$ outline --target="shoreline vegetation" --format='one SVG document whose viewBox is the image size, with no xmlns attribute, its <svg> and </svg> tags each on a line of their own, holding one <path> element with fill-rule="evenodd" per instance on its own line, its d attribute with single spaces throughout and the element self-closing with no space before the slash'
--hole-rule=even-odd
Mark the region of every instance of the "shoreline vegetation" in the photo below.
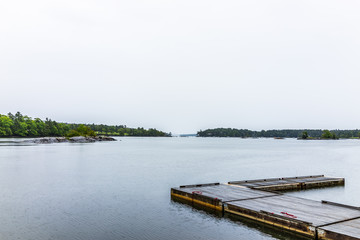
<svg viewBox="0 0 360 240">
<path fill-rule="evenodd" d="M 97 135 L 108 136 L 131 136 L 154 137 L 171 137 L 171 133 L 166 133 L 153 128 L 148 129 L 140 128 L 129 128 L 125 125 L 117 125 L 91 124 L 60 123 L 47 118 L 44 121 L 39 118 L 32 118 L 18 112 L 15 114 L 9 113 L 5 115 L 0 114 L 0 137 L 4 138 L 7 137 L 36 138 L 53 137 L 64 137 L 68 140 L 74 137 L 83 137 L 95 140 Z"/>
<path fill-rule="evenodd" d="M 5 115 L 0 114 L 0 138 L 12 137 L 27 138 L 39 138 L 36 140 L 29 140 L 35 143 L 72 142 L 114 141 L 110 136 L 129 136 L 152 137 L 172 137 L 172 134 L 161 131 L 154 128 L 147 129 L 141 128 L 129 128 L 125 125 L 84 124 L 66 123 L 57 122 L 47 118 L 44 121 L 39 118 L 32 118 L 18 112 L 15 114 L 9 113 Z M 291 129 L 254 131 L 247 129 L 223 128 L 215 128 L 197 131 L 197 134 L 183 134 L 178 136 L 183 137 L 191 136 L 202 137 L 222 137 L 245 138 L 272 138 L 276 139 L 293 138 L 300 140 L 326 140 L 349 139 L 360 139 L 360 129 L 350 130 L 342 130 L 338 129 L 334 130 L 310 129 Z"/>
<path fill-rule="evenodd" d="M 197 137 L 223 137 L 246 138 L 273 138 L 277 139 L 292 138 L 296 138 L 299 140 L 327 140 L 348 139 L 360 139 L 360 129 L 350 130 L 343 130 L 335 129 L 337 130 L 305 129 L 298 129 L 270 130 L 254 131 L 246 129 L 224 128 L 216 128 L 214 129 L 208 129 L 203 131 L 201 130 L 197 132 Z"/>
</svg>

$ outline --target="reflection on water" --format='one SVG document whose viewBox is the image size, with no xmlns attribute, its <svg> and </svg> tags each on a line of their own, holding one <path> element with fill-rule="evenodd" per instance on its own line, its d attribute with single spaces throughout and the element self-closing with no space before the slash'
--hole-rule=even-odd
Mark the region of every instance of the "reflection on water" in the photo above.
<svg viewBox="0 0 360 240">
<path fill-rule="evenodd" d="M 40 145 L 24 145 L 16 143 L 17 139 L 2 139 L 0 151 L 0 222 L 1 226 L 0 239 L 77 239 L 81 240 L 98 239 L 270 239 L 294 239 L 284 234 L 264 226 L 237 219 L 222 218 L 170 200 L 170 188 L 188 184 L 212 182 L 223 182 L 250 179 L 322 174 L 347 178 L 345 187 L 318 189 L 286 193 L 312 199 L 333 201 L 351 205 L 360 206 L 360 190 L 357 185 L 360 179 L 359 170 L 360 142 L 356 140 L 322 141 L 298 141 L 290 139 L 279 141 L 271 139 L 167 138 L 121 138 L 123 141 L 87 144 L 67 143 Z"/>
<path fill-rule="evenodd" d="M 35 144 L 33 144 L 24 142 L 16 141 L 0 141 L 0 147 L 7 146 L 30 146 Z"/>
</svg>

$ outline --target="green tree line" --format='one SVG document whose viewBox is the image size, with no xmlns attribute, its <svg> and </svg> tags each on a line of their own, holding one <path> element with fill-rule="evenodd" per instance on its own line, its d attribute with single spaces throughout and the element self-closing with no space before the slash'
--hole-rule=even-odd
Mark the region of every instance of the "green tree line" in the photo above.
<svg viewBox="0 0 360 240">
<path fill-rule="evenodd" d="M 152 128 L 146 129 L 138 127 L 139 128 L 130 128 L 125 125 L 114 125 L 92 124 L 83 124 L 86 126 L 90 128 L 96 132 L 96 133 L 101 135 L 116 136 L 135 136 L 156 137 L 170 137 L 172 133 L 168 133 Z M 69 124 L 69 125 L 72 129 L 76 129 L 80 124 Z"/>
<path fill-rule="evenodd" d="M 117 125 L 117 126 L 98 124 L 78 124 L 60 123 L 47 118 L 44 121 L 39 118 L 32 119 L 32 118 L 18 112 L 15 114 L 9 113 L 5 115 L 0 114 L 0 137 L 44 137 L 73 136 L 79 133 L 77 131 L 89 131 L 84 126 L 91 129 L 94 133 L 89 134 L 91 135 L 95 134 L 115 136 L 159 136 L 164 137 L 171 136 L 171 133 L 166 133 L 153 128 L 148 129 L 140 128 L 129 128 L 124 125 Z"/>
<path fill-rule="evenodd" d="M 332 131 L 327 130 L 315 129 L 317 130 L 311 129 L 301 129 L 295 130 L 291 129 L 277 130 L 270 130 L 254 131 L 246 129 L 224 128 L 217 128 L 213 129 L 209 129 L 202 131 L 203 130 L 198 131 L 197 136 L 202 137 L 238 137 L 242 138 L 253 137 L 257 138 L 258 137 L 267 137 L 272 138 L 276 137 L 285 138 L 322 138 L 326 139 L 349 138 L 358 138 L 360 135 L 360 130 L 356 129 L 357 130 L 330 130 Z M 303 133 L 306 132 L 306 134 Z"/>
</svg>

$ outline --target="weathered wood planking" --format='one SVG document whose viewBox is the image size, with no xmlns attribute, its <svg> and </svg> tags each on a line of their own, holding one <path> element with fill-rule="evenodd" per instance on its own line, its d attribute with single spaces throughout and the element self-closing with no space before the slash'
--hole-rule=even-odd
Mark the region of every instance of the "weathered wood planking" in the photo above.
<svg viewBox="0 0 360 240">
<path fill-rule="evenodd" d="M 313 188 L 326 187 L 340 185 L 344 185 L 344 178 L 326 177 L 323 175 L 316 175 L 312 176 L 308 176 L 280 178 L 260 179 L 256 180 L 236 181 L 232 181 L 228 184 L 243 186 L 256 189 L 263 190 L 280 191 L 299 190 Z"/>
<path fill-rule="evenodd" d="M 254 199 L 250 200 L 236 201 L 228 203 L 228 207 L 234 206 L 258 212 L 264 211 L 287 217 L 306 222 L 310 223 L 314 226 L 320 226 L 357 217 L 360 217 L 360 211 L 358 210 L 352 209 L 324 203 L 317 201 L 296 197 L 284 195 L 263 199 Z M 282 214 L 283 212 L 296 216 L 294 217 L 290 217 L 290 215 Z"/>
<path fill-rule="evenodd" d="M 355 220 L 351 220 L 347 221 L 318 228 L 318 239 L 334 239 L 351 240 L 360 239 L 360 219 L 353 219 Z"/>
<path fill-rule="evenodd" d="M 360 210 L 349 208 L 320 202 L 291 196 L 282 195 L 280 196 L 275 196 L 265 199 L 260 198 L 256 199 L 230 202 L 225 207 L 225 212 L 227 212 L 256 220 L 306 235 L 316 237 L 316 228 L 320 226 L 327 225 L 356 218 L 360 218 Z"/>
<path fill-rule="evenodd" d="M 252 199 L 257 198 L 261 198 L 278 195 L 280 194 L 256 190 L 251 189 L 243 187 L 235 186 L 224 184 L 200 184 L 198 185 L 194 185 L 182 186 L 178 188 L 172 188 L 171 193 L 172 197 L 182 198 L 183 199 L 191 202 L 220 210 L 222 210 L 223 206 L 222 203 L 237 200 Z"/>
<path fill-rule="evenodd" d="M 234 186 L 226 184 L 220 184 L 218 185 L 202 186 L 196 187 L 174 188 L 190 194 L 195 193 L 201 194 L 201 195 L 219 199 L 223 202 L 233 201 L 236 200 L 251 199 L 260 197 L 271 196 L 280 195 L 276 193 L 264 192 L 266 191 L 255 190 L 243 187 Z"/>
<path fill-rule="evenodd" d="M 292 189 L 299 184 L 312 187 L 340 185 L 344 184 L 344 178 L 332 178 L 321 175 L 309 176 L 286 178 L 276 178 L 245 181 L 229 182 L 229 184 L 221 184 L 217 183 L 189 185 L 171 189 L 171 196 L 175 199 L 180 199 L 195 206 L 197 204 L 215 209 L 222 212 L 238 216 L 244 217 L 277 227 L 315 239 L 330 240 L 335 240 L 339 239 L 350 240 L 360 239 L 360 208 L 324 201 L 321 202 L 302 198 L 284 195 L 280 193 L 267 191 L 270 190 L 288 190 Z"/>
</svg>

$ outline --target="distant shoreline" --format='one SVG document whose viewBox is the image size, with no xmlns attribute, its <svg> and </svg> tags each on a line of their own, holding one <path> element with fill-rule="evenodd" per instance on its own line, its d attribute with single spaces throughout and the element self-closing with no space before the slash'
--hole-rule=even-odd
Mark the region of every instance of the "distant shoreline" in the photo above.
<svg viewBox="0 0 360 240">
<path fill-rule="evenodd" d="M 209 137 L 198 136 L 195 138 L 222 138 L 227 139 L 225 138 L 240 139 L 266 139 L 283 140 L 287 139 L 302 140 L 308 141 L 317 140 L 359 140 L 360 138 L 341 138 L 333 139 L 319 138 L 305 139 L 294 137 L 280 137 L 282 138 L 274 137 L 229 137 L 231 136 L 226 137 L 208 136 Z"/>
<path fill-rule="evenodd" d="M 290 129 L 272 130 L 268 130 L 254 131 L 247 129 L 223 128 L 216 128 L 212 129 L 200 130 L 197 134 L 198 137 L 226 137 L 249 138 L 275 138 L 279 139 L 284 138 L 300 138 L 306 140 L 311 140 L 340 139 L 359 139 L 360 135 L 360 129 L 348 130 L 343 130 L 337 129 L 333 130 L 321 129 Z"/>
</svg>

